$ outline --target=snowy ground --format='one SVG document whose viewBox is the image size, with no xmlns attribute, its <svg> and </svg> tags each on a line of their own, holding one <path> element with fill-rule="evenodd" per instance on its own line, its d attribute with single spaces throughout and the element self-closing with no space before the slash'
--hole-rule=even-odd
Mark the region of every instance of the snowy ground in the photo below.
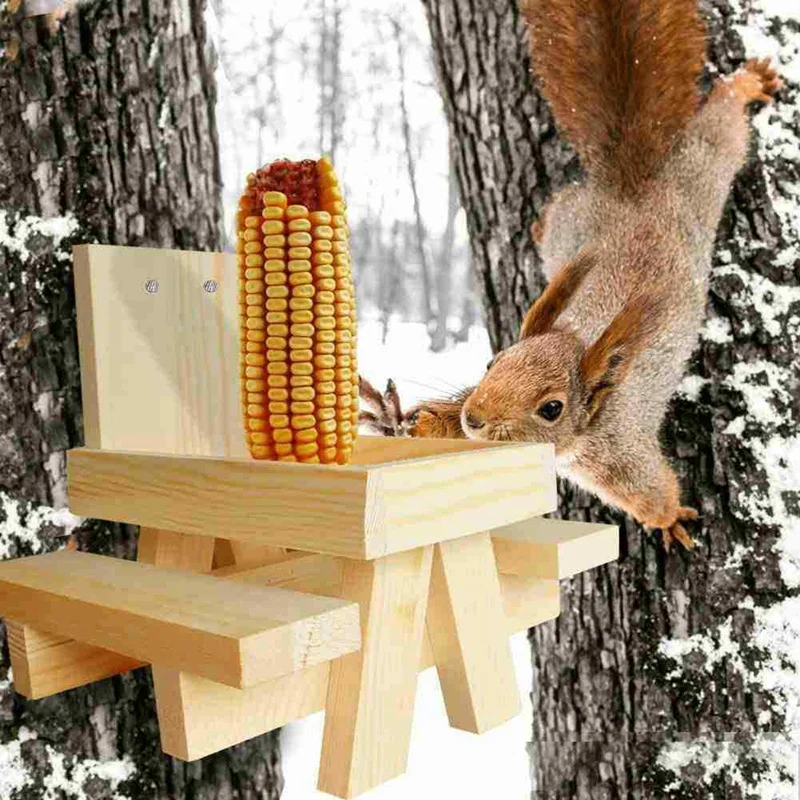
<svg viewBox="0 0 800 800">
<path fill-rule="evenodd" d="M 530 694 L 532 678 L 529 647 L 524 632 L 512 637 L 512 647 L 523 707 L 522 713 L 502 726 L 479 737 L 449 728 L 435 668 L 420 674 L 407 773 L 365 795 L 370 800 L 439 800 L 443 797 L 457 797 L 461 800 L 484 800 L 489 797 L 505 800 L 527 800 L 531 791 L 526 745 L 530 738 L 531 724 Z M 388 376 L 396 380 L 404 406 L 425 398 L 435 397 L 478 380 L 483 373 L 491 354 L 486 332 L 475 327 L 469 341 L 443 353 L 434 354 L 427 351 L 427 337 L 423 326 L 412 323 L 397 323 L 391 329 L 385 346 L 381 344 L 380 329 L 376 323 L 365 321 L 359 324 L 359 371 L 378 387 L 383 387 Z M 283 766 L 286 784 L 281 800 L 309 800 L 330 796 L 315 791 L 322 735 L 323 715 L 319 713 L 285 727 L 282 732 Z"/>
</svg>

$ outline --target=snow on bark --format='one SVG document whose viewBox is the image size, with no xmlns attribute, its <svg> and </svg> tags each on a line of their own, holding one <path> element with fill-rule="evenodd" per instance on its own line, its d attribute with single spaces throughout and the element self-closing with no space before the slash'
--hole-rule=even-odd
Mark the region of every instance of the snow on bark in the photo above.
<svg viewBox="0 0 800 800">
<path fill-rule="evenodd" d="M 721 774 L 747 798 L 786 800 L 797 797 L 794 782 L 800 736 L 800 539 L 800 430 L 797 412 L 800 347 L 800 288 L 791 269 L 800 263 L 800 123 L 796 112 L 800 89 L 800 13 L 796 4 L 777 0 L 744 0 L 730 4 L 747 57 L 772 57 L 786 84 L 777 103 L 761 112 L 754 121 L 761 178 L 780 235 L 767 243 L 757 235 L 738 236 L 731 249 L 720 249 L 713 279 L 724 283 L 738 323 L 737 337 L 752 337 L 773 357 L 766 359 L 745 355 L 732 363 L 723 388 L 739 400 L 740 410 L 718 434 L 723 439 L 731 438 L 746 454 L 753 469 L 731 484 L 731 514 L 753 539 L 766 529 L 774 531 L 771 553 L 777 560 L 781 589 L 776 603 L 774 597 L 744 598 L 738 610 L 752 613 L 746 637 L 731 635 L 734 613 L 704 632 L 685 638 L 662 638 L 658 650 L 671 664 L 667 677 L 680 680 L 682 675 L 706 670 L 710 679 L 716 665 L 722 661 L 757 702 L 757 727 L 745 745 L 722 742 L 674 741 L 660 749 L 658 764 L 672 775 L 666 797 L 682 797 L 686 787 L 681 777 L 702 768 L 702 782 L 711 787 Z M 748 559 L 762 557 L 756 542 L 736 546 L 734 568 L 746 569 Z M 756 259 L 764 268 L 756 272 L 737 261 Z"/>
</svg>

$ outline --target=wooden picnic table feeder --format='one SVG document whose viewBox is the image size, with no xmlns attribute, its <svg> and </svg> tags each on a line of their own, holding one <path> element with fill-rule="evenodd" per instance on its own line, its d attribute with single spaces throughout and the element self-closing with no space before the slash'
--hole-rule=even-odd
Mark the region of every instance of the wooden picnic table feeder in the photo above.
<svg viewBox="0 0 800 800">
<path fill-rule="evenodd" d="M 245 446 L 239 397 L 236 264 L 234 255 L 89 245 L 73 249 L 86 446 L 68 452 L 68 503 L 74 514 L 141 525 L 137 562 L 66 550 L 0 563 L 0 613 L 6 618 L 15 690 L 34 700 L 149 664 L 152 668 L 163 751 L 192 761 L 323 709 L 326 717 L 318 788 L 343 798 L 355 796 L 405 772 L 418 671 L 436 665 L 451 726 L 479 734 L 517 715 L 521 706 L 507 637 L 559 615 L 559 580 L 618 557 L 618 531 L 613 526 L 544 519 L 556 506 L 554 452 L 548 445 L 359 436 L 352 461 L 347 467 L 251 460 Z"/>
</svg>

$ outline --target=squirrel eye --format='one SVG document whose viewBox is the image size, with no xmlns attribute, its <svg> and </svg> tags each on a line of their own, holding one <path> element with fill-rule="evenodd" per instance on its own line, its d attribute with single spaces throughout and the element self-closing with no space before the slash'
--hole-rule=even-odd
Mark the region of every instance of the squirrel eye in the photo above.
<svg viewBox="0 0 800 800">
<path fill-rule="evenodd" d="M 537 412 L 539 416 L 548 421 L 555 421 L 560 415 L 563 409 L 563 403 L 558 400 L 551 400 L 540 407 Z"/>
</svg>

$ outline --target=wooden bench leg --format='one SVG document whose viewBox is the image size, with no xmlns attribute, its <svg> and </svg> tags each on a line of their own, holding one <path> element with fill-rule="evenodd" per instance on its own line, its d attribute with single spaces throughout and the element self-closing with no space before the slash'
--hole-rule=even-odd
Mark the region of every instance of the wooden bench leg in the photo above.
<svg viewBox="0 0 800 800">
<path fill-rule="evenodd" d="M 432 546 L 392 555 L 371 562 L 345 561 L 341 598 L 359 601 L 361 608 L 362 650 L 332 662 L 327 698 L 319 783 L 319 790 L 344 798 L 351 798 L 403 773 L 406 768 L 432 561 Z"/>
<path fill-rule="evenodd" d="M 215 542 L 213 537 L 184 534 L 152 528 L 142 527 L 139 534 L 137 560 L 157 566 L 197 572 L 209 572 L 213 565 Z M 153 665 L 152 669 L 160 736 L 162 743 L 186 739 L 181 689 L 181 673 L 177 670 Z"/>
<path fill-rule="evenodd" d="M 508 637 L 508 629 L 490 535 L 488 532 L 437 544 L 434 552 L 427 626 L 434 657 L 451 726 L 467 731 L 479 733 L 503 723 L 520 712 L 520 701 Z"/>
<path fill-rule="evenodd" d="M 60 635 L 33 628 L 28 625 L 7 619 L 6 626 L 15 691 L 30 699 L 38 699 L 119 674 L 144 665 L 134 659 Z"/>
</svg>

